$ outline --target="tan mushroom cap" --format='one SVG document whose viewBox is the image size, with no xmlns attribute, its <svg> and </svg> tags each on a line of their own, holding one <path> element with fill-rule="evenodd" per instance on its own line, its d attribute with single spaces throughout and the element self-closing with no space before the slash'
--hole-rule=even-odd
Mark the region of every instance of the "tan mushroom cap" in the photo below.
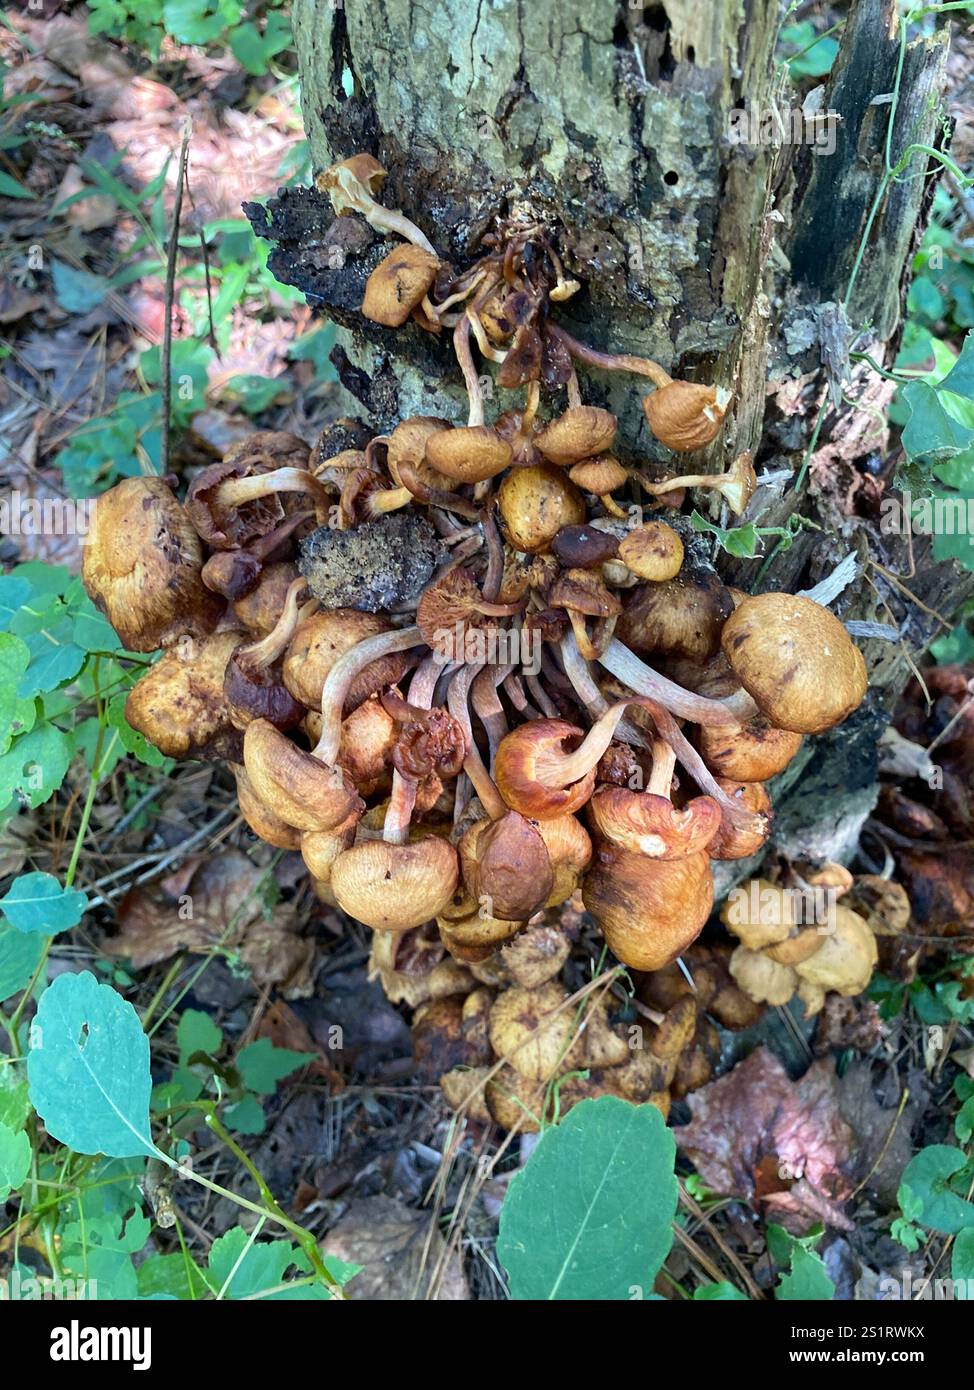
<svg viewBox="0 0 974 1390">
<path fill-rule="evenodd" d="M 364 841 L 339 855 L 332 868 L 331 885 L 339 905 L 351 916 L 376 930 L 403 931 L 435 918 L 452 898 L 458 882 L 459 872 L 456 852 L 447 841 L 436 836 L 428 837 L 402 846 L 381 841 Z"/>
<path fill-rule="evenodd" d="M 607 844 L 599 848 L 582 887 L 584 905 L 596 920 L 611 950 L 623 964 L 638 970 L 656 971 L 674 960 L 699 934 L 709 916 L 713 900 L 713 879 L 707 854 L 703 852 L 672 860 L 651 860 Z"/>
<path fill-rule="evenodd" d="M 557 906 L 567 901 L 575 891 L 582 876 L 590 864 L 593 852 L 591 839 L 583 824 L 573 815 L 564 815 L 538 822 L 538 827 L 547 849 L 554 876 L 553 886 L 544 907 Z"/>
<path fill-rule="evenodd" d="M 642 583 L 632 590 L 619 620 L 616 636 L 640 656 L 661 652 L 699 662 L 706 662 L 719 650 L 722 630 L 733 609 L 733 600 L 727 588 L 713 575 L 697 577 L 684 572 L 673 579 L 658 583 Z"/>
<path fill-rule="evenodd" d="M 240 631 L 223 631 L 199 641 L 188 638 L 167 652 L 130 690 L 125 703 L 125 715 L 128 723 L 166 756 L 174 758 L 222 758 L 228 756 L 239 762 L 240 734 L 233 726 L 230 709 L 224 693 L 224 676 L 230 656 L 246 637 Z"/>
<path fill-rule="evenodd" d="M 732 976 L 743 991 L 754 1001 L 774 1005 L 784 1005 L 792 998 L 796 990 L 799 978 L 793 967 L 779 964 L 772 960 L 763 951 L 753 951 L 740 944 L 731 955 L 729 966 Z"/>
<path fill-rule="evenodd" d="M 759 783 L 767 780 L 784 770 L 796 755 L 803 741 L 803 735 L 775 727 L 765 716 L 759 715 L 736 728 L 712 725 L 700 727 L 698 741 L 699 750 L 708 768 L 720 777 L 739 782 Z"/>
<path fill-rule="evenodd" d="M 864 919 L 850 909 L 837 905 L 835 909 L 834 931 L 822 933 L 823 946 L 815 954 L 795 966 L 796 971 L 801 978 L 826 990 L 849 996 L 861 993 L 869 983 L 878 958 L 876 940 Z"/>
<path fill-rule="evenodd" d="M 785 941 L 792 933 L 796 925 L 792 895 L 786 889 L 758 877 L 731 890 L 720 911 L 721 922 L 751 951 L 759 951 L 767 946 Z"/>
<path fill-rule="evenodd" d="M 492 478 L 510 466 L 513 457 L 511 446 L 493 428 L 483 425 L 440 430 L 431 434 L 427 440 L 425 451 L 425 463 L 446 477 L 461 483 L 476 483 Z"/>
<path fill-rule="evenodd" d="M 419 246 L 409 243 L 405 243 L 395 248 L 377 265 L 368 278 L 361 310 L 365 317 L 381 325 L 394 328 L 402 325 L 427 293 L 435 278 L 439 265 L 439 260 Z"/>
<path fill-rule="evenodd" d="M 805 979 L 799 979 L 797 991 L 797 996 L 804 1006 L 804 1015 L 807 1020 L 819 1012 L 825 1004 L 826 992 L 818 983 Z"/>
<path fill-rule="evenodd" d="M 601 495 L 609 493 L 625 484 L 628 478 L 627 470 L 611 455 L 604 456 L 584 460 L 572 466 L 569 470 L 569 479 L 585 492 Z"/>
<path fill-rule="evenodd" d="M 459 841 L 458 850 L 464 883 L 475 902 L 482 905 L 490 914 L 503 920 L 524 922 L 545 904 L 554 886 L 554 874 L 540 826 L 513 810 L 494 820 L 479 820 L 470 825 Z"/>
<path fill-rule="evenodd" d="M 620 542 L 618 553 L 619 557 L 632 573 L 645 580 L 659 582 L 670 580 L 676 577 L 682 567 L 685 553 L 682 540 L 673 528 L 661 521 L 651 521 L 631 530 Z"/>
<path fill-rule="evenodd" d="M 297 626 L 284 658 L 281 675 L 284 685 L 297 700 L 311 710 L 320 709 L 324 682 L 332 668 L 342 655 L 365 639 L 388 631 L 391 625 L 383 616 L 346 608 L 319 611 Z M 375 691 L 398 681 L 409 663 L 405 653 L 392 653 L 371 663 L 355 677 L 345 702 L 346 715 Z"/>
<path fill-rule="evenodd" d="M 236 783 L 238 801 L 241 813 L 248 826 L 259 838 L 277 848 L 290 851 L 300 849 L 302 834 L 264 805 L 254 790 L 242 764 L 230 764 Z"/>
<path fill-rule="evenodd" d="M 458 1066 L 441 1075 L 439 1083 L 445 1099 L 454 1111 L 461 1112 L 472 1121 L 488 1125 L 492 1118 L 486 1104 L 485 1089 L 491 1068 Z"/>
<path fill-rule="evenodd" d="M 824 933 L 816 925 L 802 927 L 793 935 L 777 943 L 769 945 L 765 948 L 765 953 L 778 964 L 796 966 L 807 960 L 822 948 L 826 940 Z"/>
<path fill-rule="evenodd" d="M 504 477 L 498 492 L 498 508 L 505 533 L 511 545 L 518 551 L 542 552 L 547 550 L 560 530 L 566 526 L 582 524 L 586 519 L 586 507 L 582 494 L 564 473 L 550 464 L 513 469 Z"/>
<path fill-rule="evenodd" d="M 333 830 L 353 814 L 361 814 L 364 804 L 340 768 L 330 768 L 299 747 L 265 719 L 257 719 L 248 724 L 244 739 L 244 765 L 257 796 L 281 819 L 303 831 Z"/>
<path fill-rule="evenodd" d="M 752 814 L 751 825 L 738 826 L 732 823 L 729 817 L 722 816 L 720 826 L 707 848 L 711 858 L 717 860 L 731 860 L 745 858 L 757 853 L 769 836 L 773 819 L 773 810 L 770 796 L 761 782 L 743 782 L 717 776 L 716 780 L 719 787 L 733 802 Z M 763 817 L 763 828 L 757 817 Z"/>
<path fill-rule="evenodd" d="M 688 1046 L 696 1031 L 698 1013 L 696 1000 L 690 995 L 685 995 L 674 1002 L 650 1037 L 649 1046 L 654 1055 L 661 1058 L 669 1058 L 677 1056 Z"/>
<path fill-rule="evenodd" d="M 201 638 L 215 626 L 225 608 L 222 599 L 204 586 L 201 576 L 203 557 L 201 543 L 184 509 L 164 481 L 156 477 L 127 478 L 99 496 L 92 510 L 92 524 L 82 551 L 82 578 L 89 596 L 115 629 L 127 650 L 145 652 L 172 645 L 184 634 Z"/>
<path fill-rule="evenodd" d="M 559 975 L 571 951 L 571 939 L 562 931 L 553 927 L 540 925 L 527 929 L 503 946 L 499 954 L 500 966 L 504 973 L 514 984 L 528 988 L 537 988 Z"/>
<path fill-rule="evenodd" d="M 669 384 L 659 387 L 643 399 L 643 409 L 650 428 L 658 440 L 667 447 L 679 452 L 690 452 L 708 445 L 719 434 L 730 400 L 730 394 L 722 388 L 674 380 Z"/>
<path fill-rule="evenodd" d="M 862 702 L 868 686 L 864 659 L 841 623 L 830 611 L 806 597 L 781 593 L 768 593 L 746 598 L 727 619 L 721 637 L 723 650 L 741 683 L 773 725 L 798 733 L 820 733 L 840 723 Z"/>
<path fill-rule="evenodd" d="M 520 1133 L 535 1133 L 539 1132 L 545 1095 L 545 1082 L 522 1076 L 513 1066 L 504 1066 L 487 1080 L 485 1088 L 486 1105 L 492 1120 L 505 1130 L 515 1130 Z"/>
<path fill-rule="evenodd" d="M 368 972 L 369 980 L 379 978 L 386 997 L 393 1003 L 405 1003 L 410 1007 L 415 1007 L 429 999 L 465 992 L 474 986 L 473 978 L 466 968 L 445 954 L 437 934 L 428 930 L 414 929 L 403 933 L 378 932 L 372 935 Z"/>
<path fill-rule="evenodd" d="M 300 834 L 299 848 L 309 873 L 320 884 L 330 885 L 332 870 L 337 856 L 354 845 L 356 831 L 360 818 L 358 812 L 353 812 L 348 818 L 333 829 L 325 831 L 306 831 Z"/>
<path fill-rule="evenodd" d="M 537 989 L 529 990 L 515 985 L 499 995 L 491 1008 L 489 1024 L 490 1042 L 496 1055 L 510 1063 L 521 1076 L 534 1081 L 545 1081 L 555 1073 L 566 1053 L 574 1030 L 574 1011 L 565 1006 L 556 1012 L 569 996 L 561 984 L 555 981 L 550 981 Z"/>
<path fill-rule="evenodd" d="M 535 444 L 542 454 L 554 463 L 565 466 L 585 460 L 609 450 L 615 437 L 617 422 L 615 415 L 603 409 L 589 406 L 576 406 L 568 409 L 559 417 L 551 421 L 536 437 Z"/>
</svg>

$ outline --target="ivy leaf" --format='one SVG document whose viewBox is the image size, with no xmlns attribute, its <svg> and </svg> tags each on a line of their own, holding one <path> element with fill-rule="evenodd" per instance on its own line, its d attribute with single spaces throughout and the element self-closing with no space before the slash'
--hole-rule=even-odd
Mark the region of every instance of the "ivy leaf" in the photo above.
<svg viewBox="0 0 974 1390">
<path fill-rule="evenodd" d="M 72 738 L 53 724 L 45 723 L 14 740 L 7 752 L 0 756 L 0 807 L 6 807 L 15 793 L 19 792 L 32 809 L 45 803 L 61 785 L 74 751 Z"/>
<path fill-rule="evenodd" d="M 781 1278 L 776 1290 L 776 1299 L 787 1301 L 831 1301 L 835 1294 L 835 1287 L 820 1256 L 796 1243 L 792 1251 L 790 1271 Z"/>
<path fill-rule="evenodd" d="M 30 1141 L 26 1133 L 16 1131 L 0 1121 L 0 1201 L 6 1200 L 11 1191 L 17 1190 L 26 1179 L 30 1170 L 32 1153 Z"/>
<path fill-rule="evenodd" d="M 16 878 L 5 896 L 0 899 L 0 910 L 7 921 L 18 930 L 25 933 L 36 932 L 50 936 L 78 925 L 89 901 L 83 892 L 63 887 L 53 875 L 40 872 L 32 872 Z"/>
<path fill-rule="evenodd" d="M 258 77 L 266 72 L 270 59 L 290 46 L 292 41 L 291 28 L 288 16 L 278 11 L 272 11 L 267 17 L 263 31 L 254 22 L 245 22 L 232 29 L 229 38 L 231 51 L 247 72 Z"/>
<path fill-rule="evenodd" d="M 123 749 L 134 756 L 145 765 L 153 767 L 162 767 L 166 761 L 165 756 L 140 733 L 129 724 L 125 716 L 126 691 L 117 694 L 110 699 L 107 708 L 108 725 L 114 730 Z"/>
<path fill-rule="evenodd" d="M 11 927 L 0 924 L 0 1003 L 27 987 L 40 963 L 45 947 L 44 938 L 38 935 L 27 936 Z"/>
<path fill-rule="evenodd" d="M 245 1094 L 242 1099 L 225 1107 L 223 1117 L 228 1129 L 236 1133 L 253 1136 L 262 1134 L 266 1127 L 266 1117 L 260 1104 L 254 1095 Z"/>
<path fill-rule="evenodd" d="M 151 1082 L 148 1041 L 134 1008 L 109 986 L 100 984 L 90 972 L 59 975 L 42 995 L 31 1029 L 28 1068 L 31 1100 L 51 1136 L 76 1152 L 123 1157 L 141 1155 L 160 1156 L 150 1138 L 149 1105 Z"/>
<path fill-rule="evenodd" d="M 967 1158 L 960 1149 L 947 1145 L 931 1145 L 923 1149 L 912 1158 L 903 1171 L 898 1197 L 900 1208 L 913 1220 L 919 1220 L 925 1227 L 947 1234 L 954 1234 L 968 1227 L 974 1227 L 974 1206 L 949 1188 L 948 1180 L 966 1166 Z"/>
<path fill-rule="evenodd" d="M 658 1110 L 652 1105 L 636 1105 L 608 1096 L 575 1105 L 561 1124 L 544 1132 L 526 1167 L 513 1177 L 501 1214 L 497 1252 L 508 1273 L 512 1298 L 526 1300 L 626 1300 L 636 1287 L 648 1291 L 670 1248 L 679 1187 L 674 1175 L 675 1143 Z"/>
<path fill-rule="evenodd" d="M 961 351 L 954 365 L 939 384 L 939 389 L 974 401 L 974 333 L 967 333 Z"/>
<path fill-rule="evenodd" d="M 197 1054 L 215 1055 L 220 1050 L 223 1040 L 222 1030 L 215 1024 L 209 1015 L 199 1010 L 187 1009 L 181 1015 L 177 1029 L 177 1039 L 180 1061 L 183 1066 L 189 1065 L 193 1057 Z"/>
<path fill-rule="evenodd" d="M 690 518 L 694 531 L 710 533 L 716 536 L 720 545 L 727 553 L 740 558 L 754 558 L 763 548 L 762 540 L 754 523 L 747 523 L 742 526 L 726 529 L 713 524 L 695 510 Z"/>
<path fill-rule="evenodd" d="M 246 1087 L 259 1094 L 269 1095 L 274 1093 L 278 1082 L 312 1059 L 315 1054 L 299 1052 L 275 1047 L 269 1038 L 263 1038 L 241 1049 L 236 1059 L 236 1066 Z"/>
<path fill-rule="evenodd" d="M 954 1298 L 969 1302 L 970 1296 L 968 1291 L 974 1288 L 974 1228 L 969 1227 L 959 1231 L 953 1244 L 952 1255 L 951 1276 L 954 1282 Z"/>
<path fill-rule="evenodd" d="M 285 1275 L 293 1266 L 302 1273 L 308 1270 L 307 1260 L 302 1251 L 285 1240 L 253 1241 L 241 1227 L 234 1227 L 214 1242 L 210 1250 L 208 1260 L 209 1280 L 224 1297 L 236 1300 L 245 1299 L 281 1285 L 285 1280 Z M 291 1291 L 282 1289 L 267 1298 L 276 1301 L 330 1299 L 330 1292 L 321 1285 L 304 1285 Z"/>
</svg>

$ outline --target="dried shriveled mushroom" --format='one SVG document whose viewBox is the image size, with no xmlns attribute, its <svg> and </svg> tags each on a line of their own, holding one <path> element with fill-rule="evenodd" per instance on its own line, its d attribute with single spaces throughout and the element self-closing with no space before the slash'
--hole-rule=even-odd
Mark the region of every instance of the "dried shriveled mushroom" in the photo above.
<svg viewBox="0 0 974 1390">
<path fill-rule="evenodd" d="M 126 699 L 125 713 L 128 723 L 167 756 L 177 759 L 192 758 L 240 762 L 241 738 L 231 719 L 231 712 L 224 693 L 224 675 L 230 657 L 244 635 L 237 631 L 223 631 L 198 641 L 188 638 L 167 652 L 131 689 Z"/>
</svg>

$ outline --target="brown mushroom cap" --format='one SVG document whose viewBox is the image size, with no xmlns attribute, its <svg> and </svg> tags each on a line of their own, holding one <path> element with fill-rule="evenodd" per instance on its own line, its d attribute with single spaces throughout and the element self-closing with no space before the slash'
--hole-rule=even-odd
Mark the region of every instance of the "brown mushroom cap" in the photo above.
<svg viewBox="0 0 974 1390">
<path fill-rule="evenodd" d="M 569 470 L 569 476 L 572 482 L 584 492 L 600 495 L 610 493 L 626 483 L 629 475 L 624 467 L 611 455 L 603 455 L 599 457 L 587 459 L 573 465 Z"/>
<path fill-rule="evenodd" d="M 354 813 L 360 813 L 364 805 L 341 768 L 330 768 L 292 742 L 266 720 L 258 719 L 248 725 L 244 738 L 244 765 L 253 788 L 264 804 L 283 820 L 301 830 L 332 830 Z"/>
<path fill-rule="evenodd" d="M 544 907 L 555 907 L 568 900 L 575 891 L 591 860 L 593 850 L 591 839 L 581 822 L 573 815 L 564 815 L 538 821 L 538 827 L 545 844 L 554 876 L 553 885 Z"/>
<path fill-rule="evenodd" d="M 750 950 L 758 951 L 769 945 L 787 940 L 796 926 L 793 897 L 786 889 L 763 878 L 754 878 L 731 890 L 720 911 L 721 922 Z"/>
<path fill-rule="evenodd" d="M 693 797 L 681 808 L 675 807 L 668 796 L 631 790 L 627 787 L 605 785 L 595 791 L 589 803 L 588 814 L 596 834 L 620 848 L 655 859 L 671 859 L 697 853 L 707 848 L 721 823 L 721 810 L 716 801 L 706 796 Z"/>
<path fill-rule="evenodd" d="M 408 242 L 395 248 L 380 261 L 368 278 L 361 310 L 365 317 L 384 326 L 395 328 L 402 325 L 427 293 L 435 278 L 439 265 L 439 260 L 418 246 Z"/>
<path fill-rule="evenodd" d="M 393 1003 L 404 1003 L 413 1008 L 429 999 L 465 992 L 473 987 L 473 978 L 465 968 L 445 953 L 438 934 L 428 929 L 419 928 L 405 933 L 378 932 L 373 934 L 369 962 L 369 979 L 379 978 L 386 997 Z"/>
<path fill-rule="evenodd" d="M 762 951 L 753 951 L 740 944 L 730 958 L 730 971 L 740 988 L 754 1001 L 774 1005 L 784 1005 L 792 998 L 798 985 L 798 977 L 793 967 L 776 963 Z"/>
<path fill-rule="evenodd" d="M 774 726 L 766 717 L 759 715 L 739 726 L 700 726 L 698 743 L 700 753 L 708 767 L 718 776 L 732 781 L 755 783 L 764 782 L 784 770 L 801 747 L 803 736 Z"/>
<path fill-rule="evenodd" d="M 697 1004 L 692 995 L 685 995 L 675 1001 L 665 1014 L 662 1021 L 651 1035 L 649 1045 L 650 1049 L 657 1057 L 668 1058 L 677 1056 L 688 1046 L 696 1030 L 698 1014 Z"/>
<path fill-rule="evenodd" d="M 233 602 L 233 611 L 241 624 L 255 632 L 264 635 L 273 630 L 282 612 L 290 584 L 298 577 L 296 567 L 292 562 L 282 561 L 264 566 L 257 584 L 251 591 Z M 242 552 L 218 552 L 219 555 L 234 555 Z"/>
<path fill-rule="evenodd" d="M 864 919 L 849 909 L 837 904 L 835 908 L 834 931 L 820 931 L 822 946 L 814 955 L 794 965 L 798 976 L 827 991 L 831 990 L 847 996 L 861 993 L 869 983 L 878 958 L 876 940 Z"/>
<path fill-rule="evenodd" d="M 629 531 L 619 544 L 618 555 L 626 566 L 641 579 L 656 582 L 664 582 L 675 578 L 682 567 L 685 553 L 682 540 L 675 530 L 662 521 L 651 521 Z"/>
<path fill-rule="evenodd" d="M 713 900 L 713 880 L 706 852 L 671 860 L 652 860 L 607 844 L 600 846 L 582 887 L 584 905 L 596 920 L 610 948 L 622 963 L 637 970 L 656 971 L 680 955 L 701 931 L 709 915 Z"/>
<path fill-rule="evenodd" d="M 561 608 L 589 617 L 605 618 L 618 616 L 623 609 L 619 598 L 609 590 L 595 571 L 581 568 L 567 570 L 559 574 L 550 588 L 547 597 L 548 605 L 553 608 Z"/>
<path fill-rule="evenodd" d="M 617 555 L 619 550 L 619 541 L 611 532 L 588 525 L 570 525 L 562 528 L 552 540 L 551 549 L 556 559 L 567 568 L 596 568 Z"/>
<path fill-rule="evenodd" d="M 490 1068 L 486 1067 L 473 1068 L 465 1066 L 458 1066 L 440 1076 L 439 1083 L 445 1099 L 454 1111 L 463 1113 L 469 1120 L 483 1124 L 489 1124 L 492 1118 L 486 1104 L 485 1091 Z"/>
<path fill-rule="evenodd" d="M 341 854 L 332 866 L 331 885 L 337 901 L 346 913 L 376 930 L 403 931 L 435 918 L 452 898 L 457 885 L 459 873 L 456 851 L 447 841 L 437 836 L 428 836 L 420 840 L 401 845 L 378 841 L 364 841 Z"/>
<path fill-rule="evenodd" d="M 219 499 L 219 489 L 223 483 L 274 471 L 280 468 L 308 469 L 310 454 L 309 446 L 297 436 L 285 431 L 258 431 L 235 444 L 226 452 L 221 462 L 207 466 L 195 477 L 188 491 L 185 504 L 187 515 L 200 536 L 211 548 L 222 550 L 245 546 L 273 531 L 282 522 L 292 495 L 271 493 L 240 505 L 224 506 Z"/>
<path fill-rule="evenodd" d="M 524 1077 L 511 1066 L 505 1066 L 491 1076 L 485 1086 L 485 1100 L 490 1117 L 504 1130 L 515 1130 L 519 1133 L 537 1133 L 540 1128 L 541 1113 L 545 1096 L 545 1083 Z"/>
<path fill-rule="evenodd" d="M 703 447 L 712 442 L 721 429 L 730 398 L 727 392 L 715 387 L 673 379 L 669 384 L 659 387 L 643 399 L 643 409 L 650 428 L 658 440 L 667 447 L 680 452 L 690 452 Z"/>
<path fill-rule="evenodd" d="M 412 416 L 398 423 L 388 438 L 386 458 L 389 472 L 397 486 L 404 485 L 409 487 L 413 474 L 424 487 L 449 491 L 457 486 L 456 480 L 430 466 L 426 461 L 426 446 L 433 435 L 450 431 L 450 422 L 438 417 Z"/>
<path fill-rule="evenodd" d="M 744 811 L 751 813 L 749 821 L 742 818 L 737 825 L 727 816 L 722 814 L 720 826 L 708 846 L 710 857 L 716 860 L 732 860 L 750 857 L 760 849 L 767 840 L 773 820 L 773 810 L 770 796 L 762 783 L 734 781 L 717 776 L 716 781 L 721 790 Z M 756 819 L 763 816 L 763 822 Z"/>
<path fill-rule="evenodd" d="M 510 466 L 512 458 L 512 447 L 492 428 L 482 425 L 440 430 L 430 435 L 426 443 L 425 461 L 428 466 L 460 483 L 476 483 L 492 478 Z"/>
<path fill-rule="evenodd" d="M 525 921 L 545 904 L 554 886 L 554 874 L 543 837 L 537 825 L 513 810 L 494 820 L 475 821 L 463 835 L 458 846 L 462 875 L 474 902 L 485 906 L 490 914 L 503 920 Z"/>
<path fill-rule="evenodd" d="M 311 709 L 320 708 L 324 683 L 329 672 L 341 656 L 361 641 L 389 630 L 389 621 L 379 615 L 346 608 L 320 611 L 298 625 L 285 656 L 282 671 L 283 683 L 299 702 Z M 398 681 L 409 665 L 406 653 L 392 653 L 369 665 L 355 677 L 345 702 L 345 712 L 349 713 L 373 693 Z"/>
<path fill-rule="evenodd" d="M 346 820 L 332 829 L 323 831 L 305 831 L 299 835 L 299 848 L 308 871 L 317 884 L 330 885 L 333 866 L 339 854 L 350 848 L 354 843 L 361 814 L 356 810 L 351 813 Z"/>
<path fill-rule="evenodd" d="M 436 919 L 442 942 L 456 959 L 477 961 L 485 959 L 505 943 L 516 937 L 526 922 L 499 918 L 491 915 L 486 904 L 477 902 L 460 882 L 449 904 L 445 905 Z"/>
<path fill-rule="evenodd" d="M 840 723 L 860 704 L 867 690 L 867 674 L 862 654 L 849 637 L 842 623 L 828 610 L 807 597 L 782 593 L 768 593 L 746 598 L 727 619 L 721 637 L 723 649 L 740 682 L 774 726 L 798 733 L 820 733 Z"/>
<path fill-rule="evenodd" d="M 545 457 L 557 464 L 566 466 L 591 458 L 608 450 L 614 440 L 617 424 L 616 416 L 605 410 L 589 406 L 570 407 L 559 417 L 551 421 L 536 437 L 536 446 Z"/>
<path fill-rule="evenodd" d="M 698 576 L 684 573 L 676 578 L 660 583 L 645 583 L 632 590 L 618 623 L 616 636 L 640 656 L 658 652 L 681 656 L 700 662 L 706 661 L 719 650 L 722 628 L 734 608 L 728 589 L 713 575 Z"/>
<path fill-rule="evenodd" d="M 537 988 L 559 975 L 571 951 L 571 940 L 564 932 L 555 927 L 539 925 L 527 929 L 516 936 L 502 947 L 498 957 L 504 976 L 515 984 L 530 989 Z"/>
<path fill-rule="evenodd" d="M 282 820 L 263 804 L 252 787 L 243 764 L 230 764 L 236 783 L 238 800 L 242 816 L 249 827 L 259 838 L 277 848 L 292 851 L 299 849 L 301 844 L 301 833 Z"/>
<path fill-rule="evenodd" d="M 572 1008 L 562 1007 L 568 996 L 562 985 L 555 981 L 550 981 L 536 989 L 531 990 L 516 986 L 502 992 L 491 1007 L 489 1022 L 489 1038 L 495 1054 L 508 1062 L 521 1075 L 530 1080 L 545 1081 L 556 1072 L 566 1053 L 574 1030 L 574 1016 Z"/>
<path fill-rule="evenodd" d="M 549 548 L 562 527 L 582 524 L 586 518 L 586 508 L 582 494 L 560 470 L 549 464 L 512 469 L 502 481 L 498 493 L 498 506 L 503 527 L 509 541 L 517 551 L 542 552 Z"/>
<path fill-rule="evenodd" d="M 156 476 L 125 479 L 97 498 L 86 543 L 82 548 L 82 578 L 89 596 L 115 629 L 127 650 L 144 652 L 171 645 L 184 634 L 201 638 L 216 625 L 225 607 L 221 598 L 206 588 L 201 579 L 203 556 L 200 541 L 185 512 L 165 482 Z"/>
<path fill-rule="evenodd" d="M 244 636 L 240 632 L 223 631 L 197 642 L 189 639 L 168 651 L 130 690 L 125 703 L 125 715 L 128 723 L 168 757 L 240 761 L 241 745 L 240 733 L 233 726 L 229 707 L 224 694 L 224 673 L 231 655 Z"/>
<path fill-rule="evenodd" d="M 581 779 L 567 786 L 549 785 L 541 780 L 550 769 L 556 769 L 563 755 L 576 749 L 584 737 L 582 730 L 563 719 L 542 719 L 517 726 L 501 740 L 496 753 L 494 775 L 500 794 L 510 807 L 523 815 L 540 821 L 574 813 L 589 800 L 594 786 L 595 766 Z"/>
</svg>

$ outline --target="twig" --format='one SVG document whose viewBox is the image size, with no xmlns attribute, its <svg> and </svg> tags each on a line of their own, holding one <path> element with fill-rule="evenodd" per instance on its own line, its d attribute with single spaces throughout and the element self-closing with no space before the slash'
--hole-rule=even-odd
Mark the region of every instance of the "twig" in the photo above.
<svg viewBox="0 0 974 1390">
<path fill-rule="evenodd" d="M 171 415 L 171 372 L 172 318 L 183 194 L 188 160 L 189 143 L 192 130 L 191 119 L 187 118 L 184 127 L 177 174 L 172 227 L 167 252 L 167 263 L 165 287 L 163 339 L 161 349 L 161 387 L 162 411 L 160 457 L 162 475 L 169 471 Z"/>
</svg>

